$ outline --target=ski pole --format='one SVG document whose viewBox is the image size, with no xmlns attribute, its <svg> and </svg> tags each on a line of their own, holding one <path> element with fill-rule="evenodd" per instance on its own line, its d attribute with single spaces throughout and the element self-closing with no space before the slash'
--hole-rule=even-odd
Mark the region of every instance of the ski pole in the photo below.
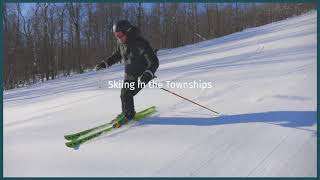
<svg viewBox="0 0 320 180">
<path fill-rule="evenodd" d="M 200 104 L 195 102 L 180 95 L 174 92 L 173 92 L 161 87 L 160 89 L 161 89 L 174 95 L 188 101 L 201 107 L 217 114 L 219 114 L 219 112 L 217 112 Z M 157 84 L 156 86 L 158 87 Z"/>
</svg>

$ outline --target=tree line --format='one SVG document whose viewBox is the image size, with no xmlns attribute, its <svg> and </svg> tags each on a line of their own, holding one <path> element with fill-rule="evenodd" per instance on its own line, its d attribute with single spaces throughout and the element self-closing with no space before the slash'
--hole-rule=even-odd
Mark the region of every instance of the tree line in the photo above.
<svg viewBox="0 0 320 180">
<path fill-rule="evenodd" d="M 92 70 L 95 64 L 111 54 L 116 44 L 116 40 L 112 36 L 112 26 L 115 21 L 121 19 L 126 19 L 141 29 L 143 36 L 150 41 L 151 45 L 157 49 L 177 47 L 223 36 L 248 28 L 259 26 L 304 13 L 316 8 L 316 3 L 37 3 L 27 7 L 25 3 L 5 3 L 3 11 L 4 51 L 4 67 L 3 71 L 4 83 L 4 89 L 9 89 L 52 79 L 59 77 Z"/>
</svg>

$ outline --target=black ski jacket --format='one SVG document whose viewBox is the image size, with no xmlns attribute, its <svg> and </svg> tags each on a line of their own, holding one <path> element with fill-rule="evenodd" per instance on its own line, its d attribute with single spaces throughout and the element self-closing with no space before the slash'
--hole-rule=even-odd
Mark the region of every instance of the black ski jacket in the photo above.
<svg viewBox="0 0 320 180">
<path fill-rule="evenodd" d="M 132 27 L 127 34 L 128 38 L 128 43 L 126 44 L 118 43 L 116 48 L 111 56 L 107 58 L 106 62 L 107 66 L 110 66 L 121 61 L 125 66 L 125 80 L 137 80 L 139 76 L 140 76 L 146 71 L 150 72 L 154 75 L 159 66 L 159 61 L 148 41 L 143 38 L 140 34 L 139 28 Z"/>
</svg>

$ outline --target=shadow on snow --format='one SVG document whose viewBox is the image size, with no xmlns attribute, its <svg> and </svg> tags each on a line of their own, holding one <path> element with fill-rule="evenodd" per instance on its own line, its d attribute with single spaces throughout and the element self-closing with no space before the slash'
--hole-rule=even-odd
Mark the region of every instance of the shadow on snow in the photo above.
<svg viewBox="0 0 320 180">
<path fill-rule="evenodd" d="M 304 127 L 310 127 L 317 124 L 317 111 L 273 111 L 271 112 L 266 112 L 245 114 L 231 115 L 225 115 L 217 117 L 209 118 L 187 117 L 153 117 L 146 121 L 141 122 L 141 125 L 180 125 L 203 126 L 211 126 L 232 124 L 245 123 L 255 123 L 259 122 L 272 124 L 282 126 L 284 127 L 295 128 L 315 132 L 317 132 L 313 130 L 301 128 Z"/>
</svg>

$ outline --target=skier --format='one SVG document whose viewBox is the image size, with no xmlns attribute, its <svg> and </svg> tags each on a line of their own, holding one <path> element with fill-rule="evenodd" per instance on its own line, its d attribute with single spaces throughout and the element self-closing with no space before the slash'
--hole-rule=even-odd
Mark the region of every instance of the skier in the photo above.
<svg viewBox="0 0 320 180">
<path fill-rule="evenodd" d="M 137 27 L 132 25 L 129 21 L 125 20 L 118 20 L 113 26 L 112 30 L 114 35 L 117 40 L 117 46 L 112 55 L 105 60 L 98 64 L 97 63 L 96 69 L 98 70 L 110 67 L 110 66 L 121 61 L 125 65 L 125 69 L 124 84 L 134 84 L 134 88 L 130 88 L 124 85 L 121 91 L 121 95 L 122 113 L 118 116 L 117 120 L 114 124 L 114 128 L 118 128 L 122 125 L 133 119 L 135 115 L 134 101 L 134 97 L 142 88 L 142 86 L 138 85 L 138 80 L 140 77 L 140 82 L 146 84 L 154 78 L 154 75 L 159 66 L 159 61 L 148 41 L 140 35 L 140 31 Z"/>
</svg>

